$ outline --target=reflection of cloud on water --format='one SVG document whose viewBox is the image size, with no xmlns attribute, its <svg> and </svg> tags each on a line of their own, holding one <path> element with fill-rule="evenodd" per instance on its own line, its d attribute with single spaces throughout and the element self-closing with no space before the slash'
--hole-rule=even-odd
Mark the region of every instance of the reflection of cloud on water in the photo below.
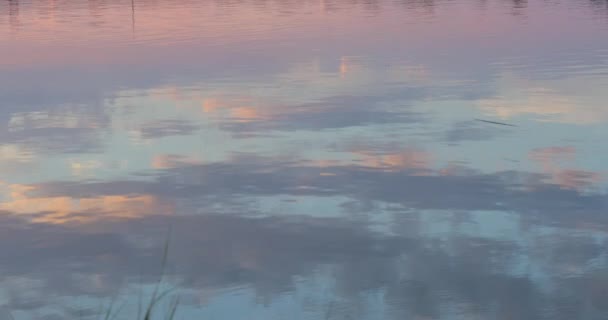
<svg viewBox="0 0 608 320">
<path fill-rule="evenodd" d="M 541 167 L 544 173 L 549 175 L 549 181 L 558 185 L 563 188 L 570 189 L 584 190 L 586 188 L 591 187 L 603 181 L 605 177 L 600 173 L 572 168 L 576 159 L 576 148 L 569 146 L 564 147 L 551 147 L 534 149 L 530 153 L 530 158 L 538 163 Z"/>
<path fill-rule="evenodd" d="M 102 228 L 92 224 L 67 226 L 26 222 L 11 212 L 0 214 L 0 248 L 5 256 L 0 265 L 6 285 L 12 279 L 25 279 L 18 284 L 33 283 L 38 294 L 109 296 L 132 277 L 142 277 L 146 281 L 154 281 L 157 275 L 164 237 L 168 223 L 173 226 L 168 277 L 190 292 L 210 292 L 214 288 L 239 286 L 251 287 L 261 301 L 270 301 L 282 294 L 296 290 L 296 284 L 313 275 L 328 277 L 335 283 L 332 294 L 344 307 L 335 312 L 345 315 L 362 309 L 360 296 L 380 291 L 385 293 L 379 303 L 385 304 L 388 311 L 387 318 L 445 317 L 456 306 L 460 311 L 451 314 L 463 319 L 473 317 L 500 319 L 553 319 L 563 311 L 576 319 L 608 312 L 602 304 L 602 284 L 606 284 L 605 268 L 592 264 L 606 253 L 592 236 L 572 236 L 556 229 L 549 239 L 533 230 L 521 230 L 525 242 L 497 240 L 461 234 L 459 223 L 438 239 L 421 233 L 388 236 L 370 231 L 367 223 L 340 219 L 304 217 L 300 216 L 253 218 L 222 214 L 162 216 L 143 216 L 130 220 L 105 221 Z M 33 299 L 16 299 L 24 296 L 26 288 L 10 286 L 13 291 L 12 309 L 33 310 L 53 300 L 34 304 L 16 303 Z M 409 224 L 417 224 L 422 231 L 433 225 L 415 218 L 407 220 Z M 588 301 L 564 306 L 563 301 Z M 544 275 L 539 277 L 531 270 L 543 270 Z M 19 248 L 8 244 L 19 243 Z M 565 250 L 571 254 L 559 254 Z M 577 292 L 573 298 L 569 292 Z M 521 269 L 523 263 L 528 269 Z"/>
<path fill-rule="evenodd" d="M 602 123 L 608 120 L 608 114 L 604 105 L 603 93 L 597 91 L 597 87 L 591 86 L 582 87 L 577 84 L 567 80 L 556 80 L 549 83 L 550 87 L 541 86 L 542 82 L 536 82 L 515 77 L 511 75 L 505 75 L 496 84 L 499 88 L 500 96 L 481 98 L 477 104 L 483 113 L 505 119 L 509 119 L 521 116 L 532 116 L 541 121 L 581 125 Z M 582 84 L 594 80 L 589 77 L 576 77 Z"/>
<path fill-rule="evenodd" d="M 36 187 L 32 186 L 12 184 L 4 187 L 5 193 L 3 200 L 0 204 L 0 209 L 12 212 L 34 223 L 47 223 L 51 224 L 78 223 L 134 218 L 152 214 L 167 214 L 172 213 L 174 209 L 170 202 L 161 200 L 155 196 L 138 194 L 132 195 L 112 195 L 75 198 L 68 196 L 34 197 L 27 194 L 34 191 Z"/>
<path fill-rule="evenodd" d="M 365 143 L 357 143 L 353 144 L 347 144 L 344 151 L 349 155 L 346 159 L 320 160 L 306 161 L 300 162 L 302 164 L 309 164 L 321 168 L 328 168 L 331 172 L 332 167 L 349 166 L 356 165 L 363 168 L 378 169 L 385 171 L 408 171 L 412 174 L 432 174 L 433 155 L 429 152 L 425 150 L 410 147 L 402 148 L 390 145 L 384 146 L 372 146 Z"/>
<path fill-rule="evenodd" d="M 542 117 L 542 120 L 559 122 L 574 123 L 586 123 L 598 121 L 600 119 L 594 118 L 592 114 L 574 113 L 580 110 L 575 102 L 566 97 L 556 95 L 550 91 L 542 90 L 525 92 L 524 96 L 516 98 L 512 97 L 501 97 L 482 99 L 478 102 L 481 110 L 489 114 L 493 114 L 503 119 L 507 119 L 523 115 L 537 115 Z"/>
<path fill-rule="evenodd" d="M 151 162 L 151 167 L 155 169 L 165 169 L 174 168 L 186 165 L 192 165 L 201 164 L 202 160 L 195 158 L 180 155 L 166 154 L 162 154 L 160 155 L 154 156 Z"/>
<path fill-rule="evenodd" d="M 198 164 L 186 159 L 167 159 L 167 169 L 145 175 L 150 179 L 140 181 L 122 180 L 79 182 L 51 182 L 32 185 L 18 194 L 29 199 L 64 197 L 72 199 L 125 195 L 155 197 L 197 204 L 203 207 L 229 203 L 241 199 L 250 199 L 260 196 L 291 195 L 303 195 L 323 197 L 340 196 L 363 202 L 376 201 L 395 204 L 414 210 L 504 210 L 520 214 L 526 219 L 554 217 L 553 223 L 570 225 L 576 221 L 594 221 L 600 226 L 608 222 L 602 213 L 606 209 L 608 197 L 599 191 L 589 192 L 572 188 L 561 188 L 545 180 L 553 178 L 550 174 L 513 171 L 482 173 L 470 168 L 434 168 L 427 166 L 431 158 L 424 151 L 413 150 L 405 153 L 370 155 L 363 154 L 362 160 L 369 159 L 359 164 L 333 160 L 321 164 L 245 156 L 236 157 L 231 162 Z M 188 208 L 182 208 L 184 213 L 188 213 Z"/>
<path fill-rule="evenodd" d="M 68 108 L 60 111 L 44 112 L 38 111 L 10 114 L 4 125 L 0 125 L 0 143 L 18 145 L 22 149 L 34 153 L 42 153 L 46 154 L 88 152 L 99 150 L 103 144 L 98 131 L 109 122 L 104 116 L 88 114 L 87 110 L 74 110 Z"/>
<path fill-rule="evenodd" d="M 340 144 L 353 132 L 365 126 L 365 134 L 388 129 L 398 140 L 410 135 L 406 128 L 451 123 L 455 114 L 464 116 L 439 139 L 455 144 L 492 138 L 505 131 L 469 121 L 472 116 L 457 106 L 475 100 L 483 113 L 504 118 L 527 116 L 558 123 L 600 124 L 606 120 L 601 82 L 575 78 L 585 85 L 579 90 L 563 79 L 586 72 L 604 72 L 606 55 L 593 50 L 603 45 L 590 30 L 600 31 L 581 9 L 568 13 L 576 23 L 562 29 L 563 8 L 516 1 L 511 4 L 527 14 L 530 24 L 496 15 L 492 3 L 483 10 L 440 10 L 442 1 L 359 2 L 322 1 L 321 8 L 343 10 L 345 14 L 304 15 L 289 1 L 270 2 L 265 8 L 249 3 L 187 1 L 176 7 L 169 1 L 158 1 L 139 8 L 138 38 L 126 44 L 123 32 L 131 24 L 114 24 L 131 13 L 113 2 L 75 6 L 70 3 L 0 2 L 20 32 L 2 61 L 0 128 L 2 169 L 43 164 L 42 174 L 58 169 L 45 155 L 61 153 L 90 153 L 67 159 L 72 179 L 88 177 L 122 156 L 155 169 L 105 180 L 7 184 L 0 208 L 0 276 L 3 309 L 38 310 L 59 296 L 111 296 L 138 276 L 154 281 L 167 225 L 174 224 L 169 278 L 194 291 L 234 286 L 251 288 L 264 302 L 291 291 L 314 276 L 333 281 L 332 291 L 340 300 L 339 316 L 361 315 L 360 302 L 378 291 L 389 315 L 397 319 L 606 319 L 606 239 L 608 196 L 597 187 L 601 174 L 577 166 L 573 148 L 534 149 L 528 156 L 541 166 L 542 172 L 504 171 L 489 173 L 456 165 L 438 168 L 444 149 L 420 149 L 399 145 L 376 149 L 366 146 L 335 150 L 327 159 L 327 144 Z M 225 140 L 219 132 L 243 136 L 272 131 L 297 148 L 309 148 L 317 161 L 252 157 L 230 158 L 224 163 L 213 163 L 213 148 L 226 143 L 229 154 L 250 142 L 248 152 L 262 145 L 284 149 L 284 140 Z M 298 200 L 298 210 L 337 210 L 320 200 L 342 201 L 346 215 L 336 219 L 272 215 L 258 207 L 261 201 L 279 195 Z M 366 217 L 377 206 L 395 221 L 390 234 L 373 233 L 373 224 L 353 219 Z M 209 160 L 184 155 L 169 136 L 177 136 L 187 149 L 211 140 Z M 508 69 L 540 82 L 503 82 L 497 75 Z M 151 150 L 122 144 L 125 130 L 143 140 Z M 374 8 L 380 19 L 352 14 L 357 7 Z M 512 228 L 506 236 L 493 231 L 507 219 Z M 298 28 L 278 28 L 285 18 L 298 23 Z M 72 44 L 84 39 L 101 44 L 103 48 Z M 436 104 L 449 107 L 435 114 L 426 107 Z M 199 141 L 185 138 L 210 128 Z M 207 5 L 227 15 L 207 15 Z M 409 10 L 383 13 L 397 4 Z M 298 135 L 304 130 L 308 144 L 301 144 Z M 317 130 L 330 140 L 318 142 Z M 316 8 L 317 1 L 296 4 Z M 50 29 L 57 37 L 39 37 Z M 95 24 L 74 28 L 91 18 Z M 561 59 L 572 52 L 578 61 Z M 31 11 L 32 4 L 39 4 L 42 10 Z M 482 14 L 498 19 L 477 19 Z M 57 19 L 49 20 L 49 7 Z"/>
</svg>

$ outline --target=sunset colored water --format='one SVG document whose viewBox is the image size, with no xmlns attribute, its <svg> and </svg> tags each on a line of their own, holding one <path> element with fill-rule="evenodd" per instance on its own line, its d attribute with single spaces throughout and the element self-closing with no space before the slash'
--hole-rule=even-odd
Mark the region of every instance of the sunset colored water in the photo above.
<svg viewBox="0 0 608 320">
<path fill-rule="evenodd" d="M 402 320 L 608 320 L 608 2 L 604 0 L 8 0 L 0 0 L 0 320 L 109 319 L 140 319 L 153 296 L 162 295 L 153 311 L 153 319 L 173 319 L 261 320 L 397 319 Z"/>
</svg>

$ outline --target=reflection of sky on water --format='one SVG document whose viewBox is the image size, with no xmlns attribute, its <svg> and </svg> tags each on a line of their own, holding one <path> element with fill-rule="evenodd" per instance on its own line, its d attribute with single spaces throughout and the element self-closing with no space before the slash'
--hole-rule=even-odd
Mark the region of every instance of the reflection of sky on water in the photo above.
<svg viewBox="0 0 608 320">
<path fill-rule="evenodd" d="M 0 319 L 10 312 L 18 319 L 59 319 L 94 313 L 113 296 L 127 302 L 125 318 L 135 311 L 139 289 L 149 293 L 158 272 L 168 225 L 173 227 L 166 286 L 178 287 L 182 318 L 280 319 L 297 314 L 300 318 L 441 319 L 604 319 L 608 313 L 603 302 L 608 293 L 606 160 L 608 60 L 608 9 L 599 2 L 397 1 L 209 2 L 181 1 L 87 1 L 11 1 L 0 2 L 0 211 L 0 283 Z M 477 119 L 508 123 L 515 126 L 491 124 Z"/>
<path fill-rule="evenodd" d="M 239 287 L 245 295 L 254 295 L 259 303 L 278 304 L 276 312 L 283 308 L 307 308 L 299 303 L 310 299 L 321 308 L 325 302 L 320 295 L 332 296 L 342 308 L 337 312 L 352 313 L 366 306 L 365 300 L 373 298 L 387 304 L 387 313 L 398 318 L 408 314 L 441 316 L 453 309 L 455 318 L 464 318 L 476 314 L 499 318 L 507 311 L 519 319 L 536 319 L 543 314 L 567 312 L 576 317 L 602 313 L 605 286 L 604 249 L 605 237 L 596 237 L 593 232 L 563 233 L 560 228 L 529 226 L 526 231 L 510 223 L 488 233 L 474 230 L 478 223 L 488 226 L 493 223 L 486 218 L 455 214 L 442 215 L 443 226 L 425 220 L 421 215 L 397 215 L 395 225 L 401 233 L 387 236 L 370 232 L 364 223 L 343 221 L 327 218 L 249 218 L 226 215 L 206 215 L 182 216 L 172 219 L 175 236 L 172 245 L 170 273 L 178 276 L 184 290 L 185 312 L 202 303 L 211 303 L 212 308 L 201 312 L 236 312 L 215 296 L 230 298 Z M 153 278 L 152 270 L 141 267 L 153 264 L 161 255 L 154 243 L 166 229 L 167 219 L 147 217 L 131 224 L 105 222 L 102 228 L 91 226 L 72 229 L 60 225 L 37 224 L 28 228 L 38 236 L 32 237 L 22 233 L 19 221 L 3 221 L 3 234 L 24 244 L 18 249 L 8 246 L 3 249 L 9 259 L 4 267 L 9 301 L 19 307 L 18 303 L 49 303 L 46 297 L 78 294 L 98 296 L 114 292 L 130 278 Z M 435 235 L 428 227 L 445 229 Z M 302 300 L 287 306 L 289 298 Z M 518 237 L 518 242 L 509 236 L 509 232 Z M 302 282 L 303 277 L 312 277 L 310 281 Z M 236 288 L 228 291 L 220 290 L 227 287 Z M 40 239 L 47 243 L 41 248 Z M 572 304 L 563 307 L 563 301 Z M 18 282 L 23 277 L 30 280 Z"/>
</svg>

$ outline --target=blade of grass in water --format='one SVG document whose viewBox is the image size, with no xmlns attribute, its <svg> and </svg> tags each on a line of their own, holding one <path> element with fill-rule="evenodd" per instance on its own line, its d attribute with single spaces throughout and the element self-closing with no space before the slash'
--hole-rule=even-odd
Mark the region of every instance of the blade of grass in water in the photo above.
<svg viewBox="0 0 608 320">
<path fill-rule="evenodd" d="M 169 316 L 166 318 L 169 320 L 173 320 L 176 313 L 177 307 L 179 303 L 179 298 L 175 298 L 173 302 L 171 307 Z"/>
<path fill-rule="evenodd" d="M 170 241 L 172 231 L 172 227 L 170 224 L 168 232 L 167 239 L 164 246 L 163 255 L 161 265 L 161 270 L 158 282 L 157 282 L 151 299 L 144 316 L 144 320 L 150 320 L 151 318 L 152 311 L 154 307 L 161 297 L 169 293 L 169 291 L 166 291 L 158 297 L 158 291 L 163 280 L 166 266 L 168 258 L 168 253 Z"/>
<path fill-rule="evenodd" d="M 107 310 L 105 314 L 104 320 L 110 320 L 111 312 L 112 314 L 113 306 L 115 301 L 115 297 L 113 297 Z"/>
<path fill-rule="evenodd" d="M 136 319 L 151 320 L 153 311 L 156 305 L 165 297 L 178 288 L 171 288 L 161 291 L 160 288 L 164 279 L 165 272 L 168 259 L 168 255 L 171 233 L 172 229 L 170 225 L 166 241 L 164 245 L 159 278 L 155 286 L 154 290 L 147 307 L 143 318 L 141 318 L 143 297 L 141 291 L 138 300 L 138 307 Z M 111 320 L 116 319 L 125 304 L 124 302 L 119 308 L 114 311 L 115 297 L 111 301 L 109 306 L 105 313 L 103 320 Z M 171 304 L 169 314 L 167 315 L 167 319 L 173 319 L 176 313 L 177 307 L 179 303 L 179 299 L 175 299 Z M 11 319 L 14 319 L 11 314 Z M 102 315 L 101 311 L 99 315 Z"/>
<path fill-rule="evenodd" d="M 477 119 L 477 118 L 474 120 L 478 121 L 493 124 L 507 126 L 516 127 L 516 125 L 500 122 L 487 120 L 481 119 Z"/>
<path fill-rule="evenodd" d="M 125 302 L 123 302 L 119 308 L 117 308 L 113 315 L 110 318 L 110 320 L 113 320 L 117 318 L 120 312 L 124 307 L 125 306 Z"/>
</svg>

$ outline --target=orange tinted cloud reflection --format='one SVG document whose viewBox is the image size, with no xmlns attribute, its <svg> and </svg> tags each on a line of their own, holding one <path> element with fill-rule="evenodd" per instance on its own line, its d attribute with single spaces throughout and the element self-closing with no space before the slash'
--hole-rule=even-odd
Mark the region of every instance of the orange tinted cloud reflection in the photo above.
<svg viewBox="0 0 608 320">
<path fill-rule="evenodd" d="M 249 122 L 266 118 L 259 110 L 254 107 L 247 106 L 245 107 L 239 107 L 231 110 L 230 114 L 232 119 L 237 122 Z"/>
<path fill-rule="evenodd" d="M 151 163 L 151 167 L 155 169 L 167 169 L 174 168 L 178 167 L 182 165 L 192 165 L 201 164 L 202 162 L 201 160 L 193 157 L 178 155 L 164 154 L 162 155 L 158 155 L 153 158 Z"/>
<path fill-rule="evenodd" d="M 432 160 L 431 154 L 426 151 L 413 149 L 409 149 L 397 153 L 385 154 L 376 154 L 365 152 L 355 152 L 359 157 L 361 165 L 368 167 L 383 169 L 390 171 L 395 170 L 406 170 L 411 169 L 419 172 L 423 172 L 429 170 Z"/>
<path fill-rule="evenodd" d="M 313 161 L 314 165 L 321 168 L 326 168 L 356 164 L 364 167 L 378 169 L 385 171 L 394 171 L 411 170 L 413 175 L 429 175 L 434 173 L 431 167 L 433 160 L 432 154 L 424 150 L 412 149 L 408 149 L 394 153 L 388 153 L 382 154 L 366 150 L 355 150 L 351 151 L 353 158 L 350 160 L 319 160 Z M 322 172 L 321 175 L 332 175 L 328 172 Z"/>
<path fill-rule="evenodd" d="M 540 148 L 532 150 L 528 155 L 532 160 L 539 164 L 545 174 L 549 175 L 550 182 L 560 186 L 562 188 L 579 190 L 587 188 L 602 181 L 603 177 L 601 173 L 571 168 L 567 168 L 576 160 L 576 148 L 569 146 L 556 146 L 554 147 Z"/>
<path fill-rule="evenodd" d="M 0 210 L 7 211 L 23 216 L 33 222 L 54 224 L 75 223 L 85 223 L 113 219 L 124 219 L 135 218 L 153 214 L 170 214 L 174 212 L 174 206 L 170 201 L 162 200 L 155 196 L 149 195 L 116 195 L 82 198 L 74 198 L 66 196 L 46 197 L 37 197 L 28 195 L 37 188 L 31 185 L 11 184 L 5 186 L 5 201 L 0 204 Z"/>
</svg>

